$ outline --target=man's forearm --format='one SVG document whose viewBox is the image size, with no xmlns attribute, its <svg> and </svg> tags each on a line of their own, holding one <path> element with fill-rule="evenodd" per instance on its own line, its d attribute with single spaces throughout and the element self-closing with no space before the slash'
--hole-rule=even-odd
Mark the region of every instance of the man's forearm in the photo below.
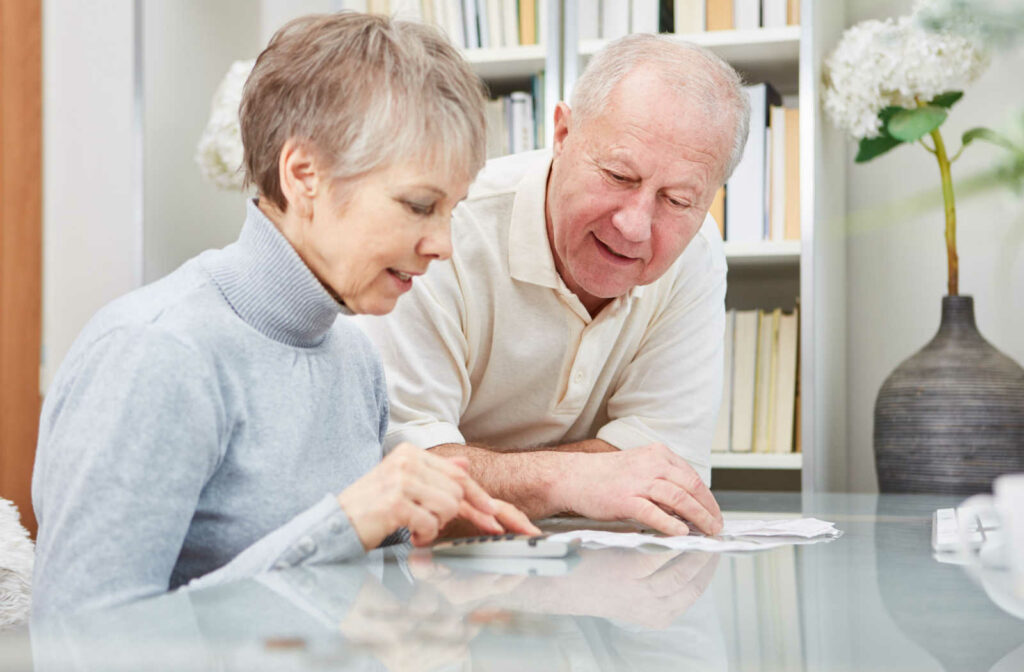
<svg viewBox="0 0 1024 672">
<path fill-rule="evenodd" d="M 615 447 L 599 439 L 593 439 L 570 444 L 514 451 L 504 451 L 476 445 L 444 444 L 430 448 L 433 453 L 448 457 L 465 457 L 469 462 L 468 472 L 490 495 L 509 502 L 521 510 L 532 519 L 542 518 L 565 511 L 564 499 L 559 496 L 566 478 L 571 478 L 571 464 L 576 454 L 618 451 Z"/>
</svg>

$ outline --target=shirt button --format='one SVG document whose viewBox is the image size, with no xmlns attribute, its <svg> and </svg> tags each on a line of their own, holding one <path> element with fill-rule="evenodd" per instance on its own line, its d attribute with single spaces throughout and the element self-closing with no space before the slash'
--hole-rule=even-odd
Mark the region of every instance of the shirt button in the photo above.
<svg viewBox="0 0 1024 672">
<path fill-rule="evenodd" d="M 339 517 L 334 517 L 329 524 L 329 528 L 331 532 L 336 534 L 342 532 L 344 528 L 344 524 L 343 520 Z"/>
<path fill-rule="evenodd" d="M 299 550 L 306 556 L 312 555 L 316 550 L 316 544 L 311 537 L 308 537 L 301 539 L 298 545 Z"/>
<path fill-rule="evenodd" d="M 584 379 L 585 379 L 585 375 L 583 371 L 577 371 L 574 376 L 574 382 L 579 383 L 583 383 Z"/>
</svg>

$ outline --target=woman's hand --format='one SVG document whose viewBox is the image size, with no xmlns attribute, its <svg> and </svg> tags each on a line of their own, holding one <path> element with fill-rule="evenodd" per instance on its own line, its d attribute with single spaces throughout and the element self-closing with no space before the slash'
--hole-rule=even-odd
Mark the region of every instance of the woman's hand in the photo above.
<svg viewBox="0 0 1024 672">
<path fill-rule="evenodd" d="M 348 517 L 366 550 L 375 548 L 390 534 L 400 527 L 409 528 L 413 545 L 423 546 L 436 539 L 442 527 L 455 518 L 464 519 L 486 534 L 499 534 L 505 531 L 498 517 L 514 531 L 531 532 L 524 526 L 525 516 L 507 511 L 509 505 L 493 500 L 465 471 L 467 463 L 460 458 L 443 458 L 407 443 L 399 445 L 377 466 L 338 495 L 338 502 Z M 529 528 L 536 529 L 526 521 Z"/>
</svg>

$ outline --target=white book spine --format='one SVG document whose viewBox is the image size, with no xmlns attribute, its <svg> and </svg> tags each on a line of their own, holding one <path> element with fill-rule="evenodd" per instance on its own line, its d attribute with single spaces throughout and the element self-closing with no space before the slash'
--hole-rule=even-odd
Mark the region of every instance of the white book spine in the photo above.
<svg viewBox="0 0 1024 672">
<path fill-rule="evenodd" d="M 767 90 L 764 84 L 743 87 L 750 99 L 751 106 L 750 129 L 743 155 L 727 184 L 726 213 L 726 234 L 728 242 L 754 242 L 762 240 L 765 196 L 765 158 L 767 134 L 765 111 L 767 100 Z"/>
<path fill-rule="evenodd" d="M 461 4 L 463 13 L 462 17 L 463 21 L 465 38 L 465 44 L 467 49 L 475 49 L 480 47 L 480 32 L 479 34 L 476 6 L 476 0 L 462 0 Z"/>
<path fill-rule="evenodd" d="M 533 102 L 531 94 L 524 92 L 514 92 L 510 95 L 511 117 L 511 153 L 518 153 L 532 150 L 534 142 Z"/>
<path fill-rule="evenodd" d="M 787 0 L 763 0 L 762 13 L 762 27 L 769 28 L 782 27 L 787 25 L 787 14 L 788 4 Z"/>
<path fill-rule="evenodd" d="M 624 36 L 629 33 L 630 11 L 629 0 L 601 0 L 601 38 L 607 40 L 613 40 Z"/>
<path fill-rule="evenodd" d="M 490 38 L 490 33 L 489 18 L 487 14 L 487 0 L 475 0 L 475 5 L 477 21 L 477 31 L 481 48 L 489 48 L 492 46 Z"/>
<path fill-rule="evenodd" d="M 486 11 L 489 39 L 489 44 L 491 48 L 500 48 L 505 46 L 504 41 L 503 19 L 504 17 L 501 7 L 501 0 L 486 0 Z"/>
<path fill-rule="evenodd" d="M 579 0 L 578 17 L 578 31 L 580 40 L 592 40 L 600 38 L 600 0 Z"/>
<path fill-rule="evenodd" d="M 734 0 L 733 5 L 733 12 L 734 28 L 738 30 L 756 29 L 761 27 L 761 0 Z"/>
<path fill-rule="evenodd" d="M 503 46 L 508 47 L 520 46 L 518 27 L 518 3 L 514 0 L 500 0 L 503 14 L 502 26 L 504 35 L 503 40 Z"/>
<path fill-rule="evenodd" d="M 721 403 L 712 445 L 712 452 L 729 452 L 732 412 L 733 380 L 733 347 L 735 324 L 735 310 L 730 310 L 726 314 L 723 350 L 723 374 Z"/>
<path fill-rule="evenodd" d="M 630 33 L 650 33 L 657 34 L 659 31 L 659 4 L 658 0 L 631 0 Z"/>
<path fill-rule="evenodd" d="M 734 452 L 751 452 L 753 445 L 754 404 L 757 357 L 757 341 L 759 321 L 759 311 L 750 310 L 736 312 L 734 338 L 733 405 L 730 449 Z"/>
<path fill-rule="evenodd" d="M 705 0 L 674 0 L 674 29 L 677 34 L 689 34 L 702 32 L 706 31 L 706 5 Z"/>
</svg>

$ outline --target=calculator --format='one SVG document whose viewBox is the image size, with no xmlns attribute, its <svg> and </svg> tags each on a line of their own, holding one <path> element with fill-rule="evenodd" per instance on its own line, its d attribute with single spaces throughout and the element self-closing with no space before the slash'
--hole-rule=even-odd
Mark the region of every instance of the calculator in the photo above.
<svg viewBox="0 0 1024 672">
<path fill-rule="evenodd" d="M 531 535 L 509 533 L 496 535 L 487 535 L 454 539 L 437 542 L 430 547 L 433 555 L 450 556 L 516 558 L 559 558 L 567 556 L 579 546 L 579 540 L 561 541 L 550 541 L 547 535 Z"/>
</svg>

